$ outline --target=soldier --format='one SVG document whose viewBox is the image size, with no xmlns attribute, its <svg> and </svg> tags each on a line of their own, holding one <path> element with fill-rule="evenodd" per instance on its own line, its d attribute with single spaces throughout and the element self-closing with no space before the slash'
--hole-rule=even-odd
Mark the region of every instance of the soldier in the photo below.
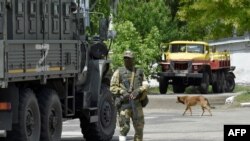
<svg viewBox="0 0 250 141">
<path fill-rule="evenodd" d="M 125 51 L 124 54 L 124 63 L 125 67 L 118 68 L 114 73 L 111 80 L 110 89 L 113 94 L 114 94 L 115 100 L 116 105 L 118 113 L 118 119 L 120 128 L 120 132 L 119 141 L 126 141 L 126 137 L 130 129 L 130 118 L 132 118 L 133 124 L 135 130 L 134 141 L 142 141 L 143 139 L 144 117 L 143 108 L 148 102 L 147 92 L 148 86 L 143 70 L 135 67 L 135 62 L 133 53 L 130 51 Z"/>
</svg>

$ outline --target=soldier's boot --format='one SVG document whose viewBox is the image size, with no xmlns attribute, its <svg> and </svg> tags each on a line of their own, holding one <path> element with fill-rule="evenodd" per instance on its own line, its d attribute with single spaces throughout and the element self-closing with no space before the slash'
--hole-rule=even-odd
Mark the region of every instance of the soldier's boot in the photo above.
<svg viewBox="0 0 250 141">
<path fill-rule="evenodd" d="M 126 141 L 126 136 L 119 136 L 119 141 Z"/>
</svg>

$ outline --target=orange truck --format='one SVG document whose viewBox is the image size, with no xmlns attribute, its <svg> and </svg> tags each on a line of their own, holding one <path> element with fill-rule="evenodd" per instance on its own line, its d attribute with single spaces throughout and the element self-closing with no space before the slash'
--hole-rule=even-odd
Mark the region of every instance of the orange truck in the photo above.
<svg viewBox="0 0 250 141">
<path fill-rule="evenodd" d="M 161 67 L 161 71 L 157 73 L 157 78 L 159 82 L 159 89 L 161 94 L 167 93 L 168 85 L 172 84 L 174 93 L 183 93 L 188 86 L 197 86 L 201 94 L 207 94 L 208 92 L 209 85 L 212 85 L 212 89 L 214 93 L 232 92 L 235 87 L 235 76 L 233 72 L 235 68 L 234 66 L 231 66 L 230 59 L 230 53 L 227 51 L 218 52 L 215 47 L 209 46 L 209 44 L 205 42 L 197 41 L 172 41 L 166 46 L 162 55 L 162 59 L 159 63 Z"/>
</svg>

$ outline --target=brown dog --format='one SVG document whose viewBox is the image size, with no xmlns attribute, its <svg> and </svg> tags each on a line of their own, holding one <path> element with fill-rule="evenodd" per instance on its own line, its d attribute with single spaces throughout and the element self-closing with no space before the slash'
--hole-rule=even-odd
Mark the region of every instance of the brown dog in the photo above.
<svg viewBox="0 0 250 141">
<path fill-rule="evenodd" d="M 210 109 L 215 107 L 211 107 L 209 103 L 208 99 L 203 96 L 177 96 L 177 102 L 175 103 L 181 103 L 187 106 L 186 107 L 186 108 L 183 114 L 183 117 L 188 109 L 190 110 L 190 114 L 192 115 L 191 105 L 192 106 L 194 106 L 198 104 L 202 106 L 201 107 L 203 111 L 201 116 L 203 116 L 203 115 L 205 111 L 206 108 L 212 117 L 212 114 L 210 110 L 212 110 Z"/>
</svg>

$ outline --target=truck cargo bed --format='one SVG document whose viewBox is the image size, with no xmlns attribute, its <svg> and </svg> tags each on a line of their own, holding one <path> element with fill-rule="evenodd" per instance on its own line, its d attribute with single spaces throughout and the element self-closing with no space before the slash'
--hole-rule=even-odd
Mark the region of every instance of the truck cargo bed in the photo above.
<svg viewBox="0 0 250 141">
<path fill-rule="evenodd" d="M 3 75 L 4 74 L 3 80 L 13 81 L 32 80 L 41 79 L 41 77 L 51 78 L 62 77 L 68 77 L 73 75 L 79 72 L 79 45 L 77 40 L 49 40 L 45 41 L 41 40 L 7 40 L 5 49 L 3 54 L 5 59 L 1 60 L 6 62 L 4 68 L 6 69 L 1 69 Z"/>
</svg>

